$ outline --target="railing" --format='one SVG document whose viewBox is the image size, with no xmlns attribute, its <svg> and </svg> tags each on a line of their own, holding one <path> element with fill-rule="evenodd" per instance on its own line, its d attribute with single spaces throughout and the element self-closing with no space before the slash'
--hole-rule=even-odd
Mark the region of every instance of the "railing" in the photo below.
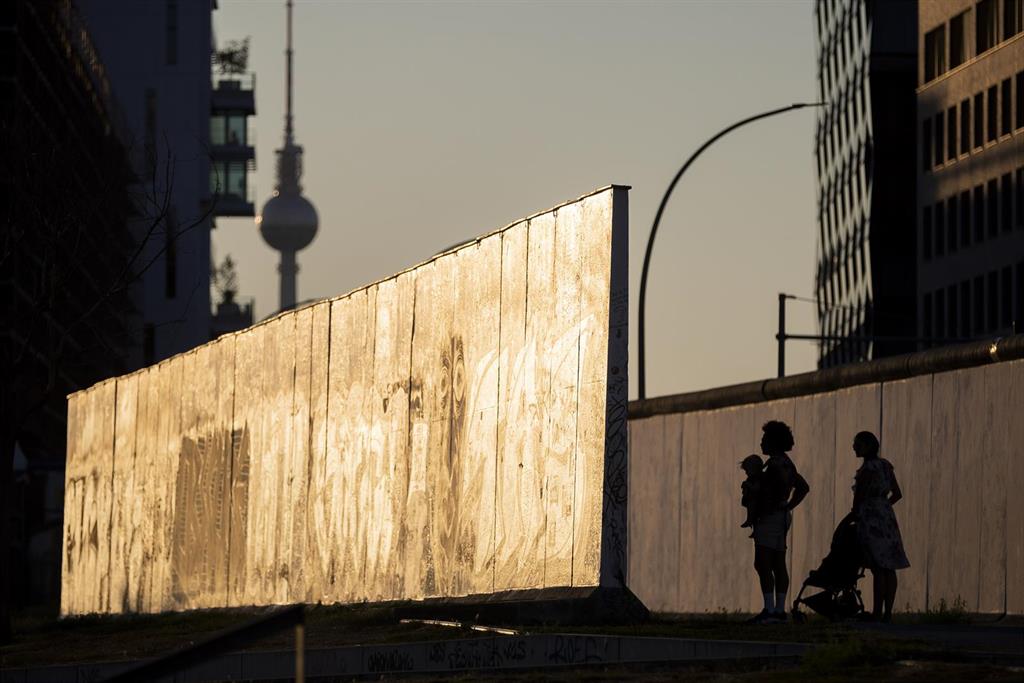
<svg viewBox="0 0 1024 683">
<path fill-rule="evenodd" d="M 223 74 L 215 71 L 211 77 L 213 88 L 221 90 L 254 91 L 256 76 L 254 72 L 248 72 L 237 74 Z"/>
<path fill-rule="evenodd" d="M 243 647 L 259 639 L 293 627 L 295 631 L 295 682 L 301 683 L 305 682 L 305 624 L 304 605 L 298 604 L 277 610 L 268 615 L 259 617 L 245 624 L 218 634 L 196 644 L 169 654 L 132 667 L 107 679 L 108 683 L 146 682 L 175 673 L 204 662 L 222 653 Z"/>
</svg>

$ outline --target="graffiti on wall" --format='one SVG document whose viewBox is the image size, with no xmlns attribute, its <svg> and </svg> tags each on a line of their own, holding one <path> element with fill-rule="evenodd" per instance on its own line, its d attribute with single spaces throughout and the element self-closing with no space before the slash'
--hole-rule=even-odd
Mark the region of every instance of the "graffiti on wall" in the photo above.
<svg viewBox="0 0 1024 683">
<path fill-rule="evenodd" d="M 114 463 L 112 431 L 89 427 L 88 438 L 69 439 L 68 511 L 65 614 L 107 611 L 112 588 L 94 581 L 113 563 L 105 532 L 142 557 L 118 578 L 117 589 L 131 596 L 117 611 L 148 611 L 300 601 L 351 602 L 480 594 L 503 590 L 597 584 L 601 573 L 621 567 L 625 544 L 625 271 L 611 268 L 613 241 L 625 242 L 626 225 L 612 221 L 614 202 L 624 198 L 624 189 L 610 188 L 510 226 L 408 271 L 336 299 L 292 311 L 143 371 L 72 396 L 71 430 L 80 428 L 121 390 L 138 384 L 138 415 L 116 428 L 143 467 L 121 496 L 97 498 L 114 470 L 128 477 L 134 466 Z"/>
</svg>

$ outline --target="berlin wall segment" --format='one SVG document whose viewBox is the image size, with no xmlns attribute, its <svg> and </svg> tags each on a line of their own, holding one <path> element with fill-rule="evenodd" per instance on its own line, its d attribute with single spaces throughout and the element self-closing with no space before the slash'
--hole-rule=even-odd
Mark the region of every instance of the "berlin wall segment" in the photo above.
<svg viewBox="0 0 1024 683">
<path fill-rule="evenodd" d="M 625 589 L 627 473 L 628 187 L 610 186 L 515 223 L 350 294 L 291 311 L 153 366 L 70 395 L 61 611 L 65 615 L 278 604 L 297 601 L 330 603 L 457 598 L 562 588 Z"/>
<path fill-rule="evenodd" d="M 739 478 L 735 463 L 747 453 L 757 452 L 761 424 L 769 418 L 782 419 L 792 426 L 796 443 L 792 458 L 812 489 L 804 504 L 795 510 L 789 549 L 793 593 L 827 553 L 834 526 L 851 507 L 853 478 L 857 463 L 850 448 L 855 434 L 867 428 L 880 436 L 883 457 L 894 464 L 904 496 L 895 509 L 911 566 L 901 573 L 896 608 L 918 612 L 961 603 L 969 613 L 1024 614 L 1024 498 L 1016 494 L 1024 472 L 1018 446 L 1024 439 L 1024 422 L 1018 418 L 1024 398 L 1024 336 L 884 360 L 876 366 L 888 374 L 897 364 L 905 368 L 885 379 L 835 387 L 833 371 L 823 371 L 820 383 L 810 372 L 798 385 L 813 390 L 766 402 L 751 402 L 748 387 L 736 387 L 737 402 L 722 404 L 729 387 L 710 394 L 655 399 L 656 412 L 638 402 L 631 405 L 630 485 L 632 492 L 629 511 L 630 565 L 629 586 L 639 599 L 658 612 L 685 613 L 725 610 L 757 611 L 760 600 L 751 568 L 752 548 L 743 529 L 738 496 Z M 665 490 L 664 476 L 678 476 L 678 517 L 665 512 L 661 496 L 643 493 Z M 871 576 L 858 585 L 870 605 Z M 870 379 L 870 372 L 860 371 L 852 380 Z M 702 409 L 700 399 L 712 401 L 715 407 Z M 673 401 L 680 409 L 665 410 Z"/>
</svg>

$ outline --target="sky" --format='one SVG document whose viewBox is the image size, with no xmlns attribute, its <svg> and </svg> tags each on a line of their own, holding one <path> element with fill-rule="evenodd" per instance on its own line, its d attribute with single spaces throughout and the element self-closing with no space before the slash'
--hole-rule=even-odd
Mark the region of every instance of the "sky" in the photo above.
<svg viewBox="0 0 1024 683">
<path fill-rule="evenodd" d="M 636 330 L 640 269 L 651 224 L 665 188 L 687 157 L 717 131 L 751 114 L 815 98 L 815 58 L 811 1 L 541 2 L 358 2 L 295 0 L 295 139 L 305 148 L 303 186 L 321 217 L 318 237 L 299 257 L 298 299 L 334 297 L 422 261 L 448 247 L 611 183 L 630 185 L 630 398 L 637 397 Z M 813 154 L 814 109 L 803 109 L 754 123 L 719 140 L 682 177 L 663 216 L 651 263 L 647 299 L 647 396 L 666 395 L 776 376 L 777 293 L 813 297 L 816 242 Z M 275 189 L 274 158 L 283 138 L 285 12 L 283 0 L 221 0 L 213 18 L 218 43 L 251 36 L 250 67 L 256 74 L 256 172 L 250 176 L 259 209 Z M 276 311 L 278 300 L 277 253 L 263 243 L 253 219 L 218 219 L 213 235 L 216 259 L 229 254 L 238 263 L 240 297 L 254 296 L 257 320 Z M 787 343 L 787 372 L 814 370 L 818 347 L 811 342 Z M 813 303 L 791 301 L 786 322 L 791 333 L 816 333 Z"/>
</svg>

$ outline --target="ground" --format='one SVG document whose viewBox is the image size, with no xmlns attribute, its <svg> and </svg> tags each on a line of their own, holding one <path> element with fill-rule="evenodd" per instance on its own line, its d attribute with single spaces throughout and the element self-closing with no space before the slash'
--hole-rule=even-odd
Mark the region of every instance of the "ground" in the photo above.
<svg viewBox="0 0 1024 683">
<path fill-rule="evenodd" d="M 894 625 L 834 624 L 814 617 L 805 625 L 747 625 L 744 615 L 724 614 L 655 619 L 635 626 L 510 626 L 529 633 L 549 632 L 596 633 L 619 635 L 817 643 L 817 647 L 799 665 L 767 668 L 763 663 L 730 663 L 711 666 L 616 666 L 499 673 L 412 677 L 416 681 L 444 680 L 611 681 L 626 678 L 649 681 L 755 681 L 782 682 L 812 679 L 822 681 L 1020 681 L 1024 676 L 1024 621 L 973 620 L 961 613 L 901 616 Z M 147 658 L 182 648 L 258 615 L 261 610 L 219 610 L 147 616 L 91 617 L 60 620 L 44 615 L 22 615 L 16 622 L 16 642 L 0 649 L 0 667 Z M 319 648 L 357 644 L 406 642 L 479 636 L 488 634 L 456 627 L 400 623 L 391 607 L 314 607 L 307 608 L 307 648 Z M 287 649 L 293 646 L 292 633 L 286 632 L 254 643 L 250 649 Z M 984 657 L 973 653 L 983 652 L 995 653 Z"/>
</svg>

